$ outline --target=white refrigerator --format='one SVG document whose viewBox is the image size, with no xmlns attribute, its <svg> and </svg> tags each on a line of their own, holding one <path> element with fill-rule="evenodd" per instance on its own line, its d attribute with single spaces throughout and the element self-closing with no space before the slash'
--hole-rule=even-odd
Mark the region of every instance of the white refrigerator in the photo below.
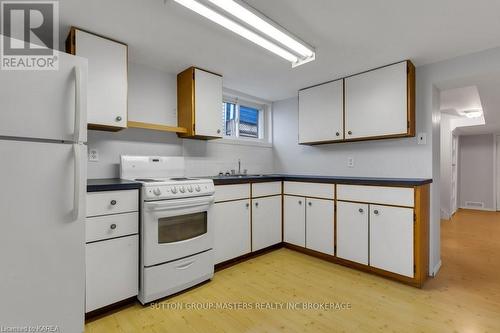
<svg viewBox="0 0 500 333">
<path fill-rule="evenodd" d="M 46 326 L 57 328 L 57 332 L 84 332 L 85 268 L 85 242 L 86 146 L 87 60 L 61 52 L 57 54 L 60 69 L 53 71 L 0 71 L 0 328 L 9 328 Z"/>
</svg>

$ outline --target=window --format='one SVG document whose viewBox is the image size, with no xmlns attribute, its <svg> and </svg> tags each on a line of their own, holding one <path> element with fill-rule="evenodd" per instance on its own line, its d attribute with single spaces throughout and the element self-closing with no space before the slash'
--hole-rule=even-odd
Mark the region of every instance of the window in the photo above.
<svg viewBox="0 0 500 333">
<path fill-rule="evenodd" d="M 263 140 L 265 137 L 264 114 L 265 106 L 248 102 L 225 100 L 222 105 L 223 127 L 224 138 L 251 140 Z"/>
</svg>

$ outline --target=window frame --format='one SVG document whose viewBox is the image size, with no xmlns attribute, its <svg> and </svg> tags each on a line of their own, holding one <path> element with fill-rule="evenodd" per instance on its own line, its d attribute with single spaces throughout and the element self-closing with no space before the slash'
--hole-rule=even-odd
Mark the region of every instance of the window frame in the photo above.
<svg viewBox="0 0 500 333">
<path fill-rule="evenodd" d="M 241 98 L 237 96 L 228 95 L 224 95 L 222 102 L 235 104 L 235 127 L 233 130 L 234 135 L 226 135 L 225 124 L 224 125 L 224 129 L 222 139 L 215 141 L 221 143 L 240 144 L 266 146 L 272 146 L 271 137 L 272 137 L 271 132 L 272 127 L 271 120 L 272 120 L 271 113 L 271 104 L 254 100 L 254 101 L 247 98 Z M 240 107 L 241 105 L 259 110 L 258 129 L 258 138 L 245 137 L 239 136 Z M 223 123 L 226 120 L 222 119 Z"/>
</svg>

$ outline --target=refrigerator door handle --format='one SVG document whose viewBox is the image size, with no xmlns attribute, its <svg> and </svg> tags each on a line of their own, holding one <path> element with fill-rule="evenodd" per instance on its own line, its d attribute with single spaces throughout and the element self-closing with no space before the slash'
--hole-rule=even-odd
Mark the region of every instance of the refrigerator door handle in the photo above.
<svg viewBox="0 0 500 333">
<path fill-rule="evenodd" d="M 81 137 L 82 121 L 82 115 L 85 114 L 86 102 L 85 88 L 86 80 L 84 80 L 83 74 L 81 66 L 74 66 L 75 76 L 75 112 L 74 135 L 74 142 L 79 143 L 83 141 Z"/>
<path fill-rule="evenodd" d="M 74 219 L 78 220 L 80 216 L 80 199 L 81 193 L 80 195 L 81 189 L 80 190 L 81 183 L 80 179 L 81 177 L 81 152 L 79 144 L 73 144 L 74 160 L 74 207 L 73 211 Z"/>
</svg>

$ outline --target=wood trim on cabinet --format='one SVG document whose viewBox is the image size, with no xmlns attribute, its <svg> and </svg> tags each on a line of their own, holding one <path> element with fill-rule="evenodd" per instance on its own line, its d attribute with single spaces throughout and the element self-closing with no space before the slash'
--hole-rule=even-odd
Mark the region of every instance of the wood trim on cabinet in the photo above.
<svg viewBox="0 0 500 333">
<path fill-rule="evenodd" d="M 148 123 L 142 122 L 132 121 L 128 121 L 127 124 L 128 128 L 136 128 L 152 130 L 168 132 L 181 133 L 187 133 L 187 129 L 183 127 L 177 127 L 159 124 Z"/>
<path fill-rule="evenodd" d="M 415 131 L 416 125 L 416 84 L 415 67 L 413 63 L 408 60 L 407 63 L 407 108 L 408 116 L 407 114 L 408 123 L 407 136 L 412 137 L 416 135 Z"/>
<path fill-rule="evenodd" d="M 414 222 L 414 254 L 415 276 L 415 282 L 421 287 L 427 279 L 429 275 L 429 231 L 430 185 L 427 184 L 422 186 L 416 186 L 414 193 L 415 197 Z"/>
</svg>

